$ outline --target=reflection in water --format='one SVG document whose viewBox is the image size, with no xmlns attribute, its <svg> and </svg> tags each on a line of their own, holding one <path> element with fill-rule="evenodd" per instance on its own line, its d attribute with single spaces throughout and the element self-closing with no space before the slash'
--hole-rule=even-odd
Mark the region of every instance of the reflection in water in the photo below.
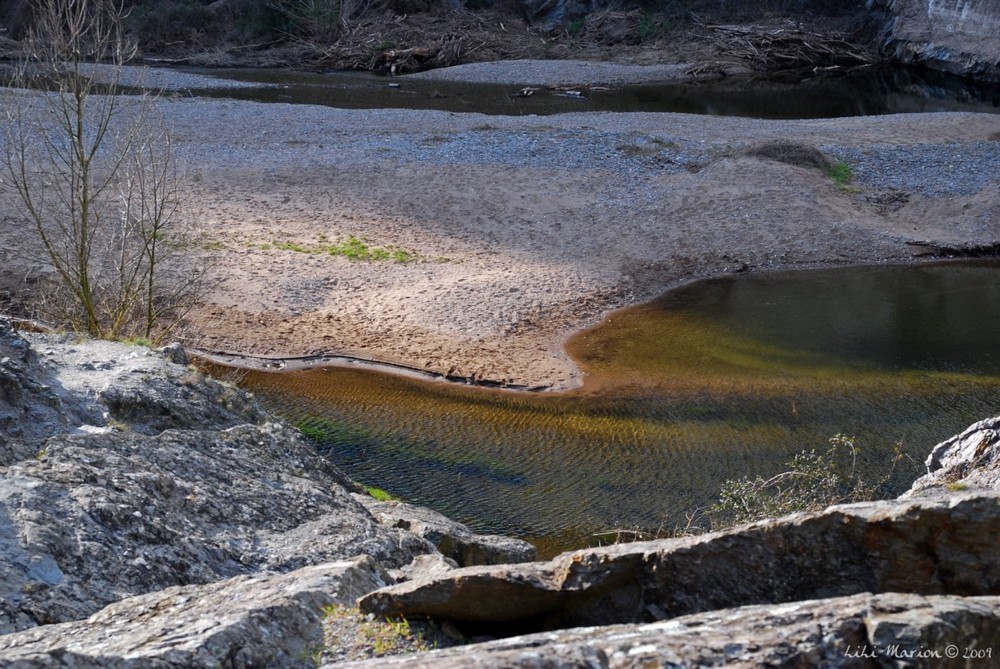
<svg viewBox="0 0 1000 669">
<path fill-rule="evenodd" d="M 547 114 L 594 111 L 623 112 L 669 112 L 779 119 L 823 118 L 919 112 L 960 111 L 1000 113 L 1000 91 L 995 87 L 937 72 L 914 69 L 873 67 L 808 76 L 734 77 L 713 80 L 633 85 L 610 89 L 581 89 L 582 97 L 543 89 L 528 97 L 513 96 L 519 86 L 380 77 L 376 75 L 355 73 L 316 74 L 253 70 L 192 70 L 197 73 L 262 84 L 258 87 L 206 89 L 192 92 L 200 95 L 356 109 L 398 108 L 424 109 L 504 115 Z"/>
<path fill-rule="evenodd" d="M 728 278 L 692 284 L 648 305 L 616 313 L 604 323 L 571 339 L 569 350 L 589 374 L 586 385 L 578 391 L 556 395 L 534 395 L 430 383 L 367 371 L 331 369 L 284 373 L 251 372 L 243 383 L 273 409 L 299 423 L 349 475 L 413 502 L 431 506 L 482 531 L 506 533 L 536 540 L 545 554 L 589 542 L 594 533 L 614 528 L 652 528 L 684 522 L 687 511 L 711 504 L 725 479 L 774 472 L 798 450 L 822 447 L 837 432 L 858 436 L 865 467 L 877 467 L 899 441 L 921 463 L 931 445 L 1000 409 L 1000 318 L 1000 270 L 994 265 L 963 265 L 823 271 Z"/>
</svg>

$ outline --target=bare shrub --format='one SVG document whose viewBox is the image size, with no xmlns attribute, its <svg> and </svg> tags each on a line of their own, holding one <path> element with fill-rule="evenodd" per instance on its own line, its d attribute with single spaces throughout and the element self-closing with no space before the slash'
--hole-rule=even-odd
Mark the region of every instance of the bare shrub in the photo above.
<svg viewBox="0 0 1000 669">
<path fill-rule="evenodd" d="M 35 21 L 24 40 L 25 54 L 14 75 L 14 86 L 6 92 L 3 107 L 7 131 L 0 182 L 17 193 L 27 232 L 38 244 L 24 243 L 26 254 L 36 246 L 41 250 L 32 260 L 50 267 L 57 278 L 57 288 L 45 294 L 43 306 L 49 316 L 72 328 L 100 338 L 155 337 L 171 327 L 199 281 L 163 282 L 163 260 L 170 251 L 178 210 L 177 176 L 170 137 L 155 110 L 156 94 L 120 95 L 124 67 L 135 52 L 122 35 L 123 0 L 41 0 L 34 6 Z"/>
</svg>

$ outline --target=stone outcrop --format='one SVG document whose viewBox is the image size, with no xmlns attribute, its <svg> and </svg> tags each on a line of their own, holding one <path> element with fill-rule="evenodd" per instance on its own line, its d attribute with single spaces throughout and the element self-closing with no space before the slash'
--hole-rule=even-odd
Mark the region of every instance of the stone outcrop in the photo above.
<svg viewBox="0 0 1000 669">
<path fill-rule="evenodd" d="M 75 669 L 184 669 L 316 667 L 311 655 L 325 643 L 321 624 L 325 606 L 350 604 L 358 595 L 385 584 L 386 575 L 369 556 L 348 561 L 316 565 L 281 575 L 242 576 L 201 586 L 170 587 L 159 592 L 123 599 L 81 622 L 50 625 L 0 637 L 0 655 L 4 665 L 23 669 L 49 667 L 71 667 Z"/>
<path fill-rule="evenodd" d="M 966 651 L 983 650 L 1000 637 L 1000 477 L 997 472 L 1000 418 L 984 421 L 933 449 L 927 472 L 901 500 L 838 506 L 701 536 L 574 551 L 542 563 L 491 564 L 534 559 L 533 548 L 518 540 L 480 536 L 434 512 L 402 503 L 375 501 L 314 450 L 298 431 L 270 419 L 245 392 L 208 379 L 184 365 L 184 350 L 174 346 L 157 353 L 142 347 L 18 333 L 0 318 L 0 635 L 0 665 L 23 668 L 156 667 L 305 667 L 321 655 L 323 607 L 359 600 L 371 615 L 429 616 L 454 621 L 462 632 L 502 635 L 543 631 L 539 634 L 363 665 L 526 667 L 689 665 L 877 667 L 968 666 Z M 914 658 L 914 652 L 944 653 L 953 646 L 963 654 Z"/>
<path fill-rule="evenodd" d="M 497 535 L 479 535 L 472 532 L 466 527 L 432 510 L 398 501 L 379 501 L 369 496 L 355 495 L 355 499 L 364 506 L 382 525 L 408 531 L 430 542 L 444 556 L 454 561 L 458 566 L 489 565 L 530 562 L 537 559 L 537 550 L 532 544 L 518 539 Z"/>
<path fill-rule="evenodd" d="M 0 318 L 0 633 L 85 618 L 114 601 L 172 586 L 200 584 L 267 571 L 286 572 L 310 565 L 368 555 L 388 569 L 409 566 L 415 556 L 438 553 L 430 542 L 402 528 L 380 523 L 353 495 L 363 490 L 313 449 L 297 430 L 271 420 L 248 393 L 208 378 L 183 364 L 184 351 L 175 346 L 158 352 L 139 346 L 18 332 Z M 491 545 L 459 524 L 438 523 L 435 538 L 442 545 Z"/>
<path fill-rule="evenodd" d="M 312 564 L 369 554 L 388 566 L 398 567 L 410 561 L 414 553 L 433 552 L 431 545 L 399 530 L 384 529 L 347 493 L 345 476 L 313 452 L 296 431 L 278 424 L 244 425 L 222 431 L 170 430 L 156 436 L 127 433 L 53 437 L 44 443 L 36 457 L 6 467 L 0 485 L 0 632 L 83 618 L 121 598 L 174 585 L 202 583 L 265 570 L 287 571 Z"/>
<path fill-rule="evenodd" d="M 1000 418 L 995 417 L 975 423 L 963 432 L 935 446 L 926 462 L 928 473 L 915 481 L 910 490 L 901 497 L 908 498 L 980 490 L 991 490 L 1000 491 Z"/>
<path fill-rule="evenodd" d="M 939 669 L 994 666 L 1000 635 L 1000 597 L 925 596 L 895 593 L 878 595 L 866 593 L 848 597 L 729 609 L 680 617 L 667 621 L 638 625 L 616 625 L 544 632 L 464 647 L 373 661 L 336 665 L 343 668 L 405 667 L 409 669 L 456 669 L 473 666 L 482 669 L 609 667 L 620 669 L 655 667 L 819 667 L 853 669 L 884 667 Z"/>
<path fill-rule="evenodd" d="M 174 347 L 161 354 L 142 346 L 103 341 L 82 340 L 71 335 L 48 335 L 16 332 L 8 320 L 0 318 L 0 436 L 11 444 L 22 444 L 33 453 L 40 442 L 56 434 L 80 434 L 105 432 L 115 428 L 151 435 L 170 428 L 224 429 L 243 424 L 261 424 L 269 418 L 251 396 L 231 386 L 206 377 L 190 367 L 170 363 L 167 357 L 179 355 Z M 13 453 L 6 457 L 0 450 L 0 467 L 26 454 Z"/>
<path fill-rule="evenodd" d="M 565 553 L 545 563 L 459 569 L 428 580 L 402 583 L 371 593 L 360 600 L 361 610 L 378 615 L 427 616 L 455 621 L 472 629 L 486 623 L 496 630 L 518 631 L 648 621 L 737 606 L 843 596 L 864 592 L 907 592 L 921 594 L 1000 595 L 1000 551 L 996 551 L 996 537 L 1000 535 L 1000 493 L 986 493 L 952 498 L 853 504 L 751 524 L 704 536 L 625 544 Z"/>
<path fill-rule="evenodd" d="M 883 20 L 885 45 L 901 63 L 915 63 L 935 69 L 962 75 L 1000 81 L 1000 6 L 993 0 L 868 0 L 868 7 Z"/>
</svg>

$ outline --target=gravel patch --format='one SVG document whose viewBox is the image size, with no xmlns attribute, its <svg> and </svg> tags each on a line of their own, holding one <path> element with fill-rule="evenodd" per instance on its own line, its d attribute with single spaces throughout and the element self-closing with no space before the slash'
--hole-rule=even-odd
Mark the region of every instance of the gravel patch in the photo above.
<svg viewBox="0 0 1000 669">
<path fill-rule="evenodd" d="M 974 195 L 996 181 L 1000 171 L 1000 141 L 983 141 L 967 143 L 929 144 L 907 147 L 879 145 L 860 147 L 829 146 L 824 148 L 838 161 L 842 161 L 851 167 L 854 178 L 857 183 L 921 194 L 930 197 L 949 197 Z"/>
</svg>

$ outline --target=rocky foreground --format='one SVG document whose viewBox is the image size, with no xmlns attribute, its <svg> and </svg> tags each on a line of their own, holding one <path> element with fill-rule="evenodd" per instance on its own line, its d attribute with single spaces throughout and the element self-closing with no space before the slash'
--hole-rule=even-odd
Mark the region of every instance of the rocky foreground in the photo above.
<svg viewBox="0 0 1000 669">
<path fill-rule="evenodd" d="M 932 450 L 926 475 L 902 498 L 768 520 L 708 535 L 580 550 L 535 563 L 533 548 L 513 539 L 479 536 L 433 512 L 394 502 L 377 502 L 314 451 L 297 431 L 264 414 L 248 394 L 195 372 L 179 347 L 161 349 L 19 332 L 0 319 L 0 665 L 15 667 L 303 667 L 321 664 L 340 640 L 323 636 L 324 619 L 337 607 L 356 604 L 372 615 L 430 616 L 468 638 L 507 637 L 492 641 L 371 661 L 370 666 L 482 667 L 671 666 L 988 667 L 1000 653 L 1000 418 L 984 421 Z"/>
</svg>

